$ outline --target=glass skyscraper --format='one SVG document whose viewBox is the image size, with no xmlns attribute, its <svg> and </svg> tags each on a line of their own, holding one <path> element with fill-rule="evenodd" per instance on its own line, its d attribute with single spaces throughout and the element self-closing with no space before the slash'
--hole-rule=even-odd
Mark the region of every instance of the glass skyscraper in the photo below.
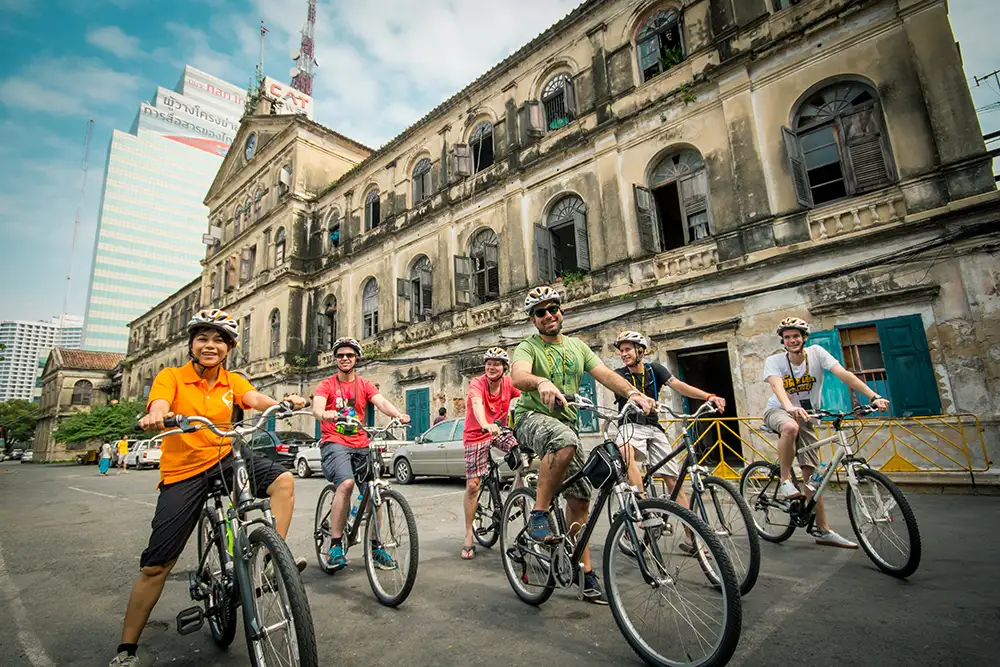
<svg viewBox="0 0 1000 667">
<path fill-rule="evenodd" d="M 0 322 L 0 344 L 3 348 L 0 352 L 0 401 L 19 399 L 39 401 L 41 393 L 41 375 L 50 351 L 54 346 L 69 349 L 80 349 L 82 340 L 82 319 L 78 316 L 67 315 L 53 318 L 49 321 L 20 321 L 10 320 Z"/>
<path fill-rule="evenodd" d="M 84 349 L 126 353 L 128 338 L 127 324 L 195 278 L 201 271 L 200 260 L 205 256 L 201 236 L 208 231 L 208 211 L 202 202 L 237 131 L 245 102 L 245 91 L 187 65 L 177 86 L 171 90 L 159 86 L 150 103 L 142 103 L 130 132 L 115 130 L 110 144 L 100 208 L 84 328 Z"/>
</svg>

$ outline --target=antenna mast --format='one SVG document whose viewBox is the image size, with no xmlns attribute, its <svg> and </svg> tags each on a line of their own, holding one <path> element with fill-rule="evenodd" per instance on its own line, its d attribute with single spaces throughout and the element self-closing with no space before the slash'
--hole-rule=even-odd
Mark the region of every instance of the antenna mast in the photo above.
<svg viewBox="0 0 1000 667">
<path fill-rule="evenodd" d="M 299 51 L 293 55 L 296 65 L 291 83 L 292 87 L 308 95 L 312 93 L 313 68 L 318 66 L 314 56 L 314 42 L 316 11 L 316 0 L 309 0 L 307 21 L 302 31 L 302 38 Z"/>
<path fill-rule="evenodd" d="M 82 166 L 81 182 L 79 196 L 75 214 L 70 258 L 66 278 L 66 285 L 60 319 L 60 328 L 65 327 L 65 318 L 71 285 L 71 279 L 73 267 L 73 262 L 78 235 L 80 212 L 84 196 L 88 170 L 89 150 L 94 122 L 92 118 L 88 121 L 85 139 L 85 145 Z"/>
</svg>

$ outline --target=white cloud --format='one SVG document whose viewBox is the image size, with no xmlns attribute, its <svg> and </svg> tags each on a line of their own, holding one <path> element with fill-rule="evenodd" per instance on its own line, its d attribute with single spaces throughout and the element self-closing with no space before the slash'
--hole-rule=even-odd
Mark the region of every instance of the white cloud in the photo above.
<svg viewBox="0 0 1000 667">
<path fill-rule="evenodd" d="M 102 26 L 104 27 L 92 28 L 86 32 L 86 41 L 92 45 L 109 52 L 121 58 L 129 58 L 140 54 L 140 40 L 125 33 L 116 26 Z"/>
<path fill-rule="evenodd" d="M 140 77 L 110 69 L 97 59 L 41 57 L 34 60 L 19 74 L 0 81 L 0 103 L 12 111 L 36 111 L 59 116 L 92 114 L 97 110 L 125 102 L 133 102 L 143 81 Z"/>
<path fill-rule="evenodd" d="M 188 64 L 240 87 L 249 80 L 255 60 L 250 60 L 239 50 L 228 53 L 217 49 L 215 45 L 227 43 L 202 29 L 169 21 L 164 26 L 176 41 L 176 45 L 168 49 L 162 48 L 153 53 L 154 57 L 170 61 L 178 67 Z"/>
</svg>

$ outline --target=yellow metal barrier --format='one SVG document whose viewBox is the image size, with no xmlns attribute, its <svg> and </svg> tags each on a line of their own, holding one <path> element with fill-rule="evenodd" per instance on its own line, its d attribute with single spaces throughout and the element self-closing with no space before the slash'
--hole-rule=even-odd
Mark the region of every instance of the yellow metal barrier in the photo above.
<svg viewBox="0 0 1000 667">
<path fill-rule="evenodd" d="M 959 472 L 970 473 L 986 471 L 990 465 L 982 430 L 977 416 L 973 414 L 952 414 L 921 417 L 854 420 L 844 422 L 856 454 L 864 458 L 874 467 L 884 472 Z M 747 463 L 759 460 L 777 460 L 777 435 L 764 429 L 762 417 L 746 418 L 721 418 L 700 420 L 692 430 L 695 448 L 699 455 L 699 464 L 714 465 L 713 475 L 731 479 L 738 478 L 742 467 Z M 671 448 L 679 445 L 684 435 L 680 420 L 660 420 L 672 440 Z M 824 438 L 834 435 L 831 422 L 820 422 L 817 436 Z M 832 459 L 836 444 L 821 448 L 821 460 Z"/>
</svg>

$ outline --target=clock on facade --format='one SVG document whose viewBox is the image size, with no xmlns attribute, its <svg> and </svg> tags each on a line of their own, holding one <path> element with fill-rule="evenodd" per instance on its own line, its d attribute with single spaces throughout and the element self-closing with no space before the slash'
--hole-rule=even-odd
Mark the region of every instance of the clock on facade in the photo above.
<svg viewBox="0 0 1000 667">
<path fill-rule="evenodd" d="M 248 137 L 245 143 L 245 158 L 246 162 L 251 160 L 255 152 L 257 141 L 257 133 L 251 133 Z"/>
</svg>

